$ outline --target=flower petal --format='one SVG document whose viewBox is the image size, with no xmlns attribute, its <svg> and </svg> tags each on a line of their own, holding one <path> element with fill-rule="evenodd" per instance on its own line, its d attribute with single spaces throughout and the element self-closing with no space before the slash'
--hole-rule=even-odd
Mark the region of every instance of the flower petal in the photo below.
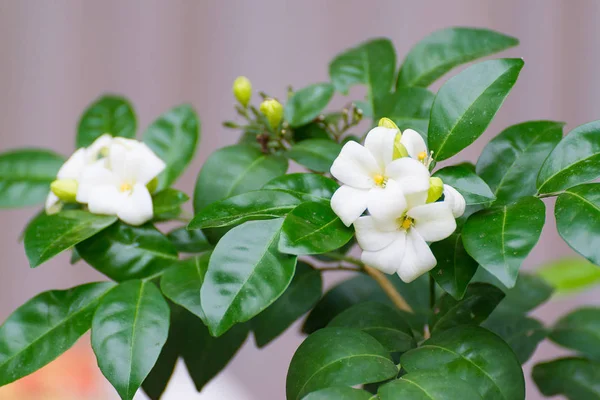
<svg viewBox="0 0 600 400">
<path fill-rule="evenodd" d="M 74 152 L 68 160 L 62 165 L 57 174 L 57 179 L 78 179 L 82 171 L 86 165 L 86 148 L 80 148 Z"/>
<path fill-rule="evenodd" d="M 362 189 L 358 189 L 345 185 L 343 185 L 334 193 L 331 199 L 331 207 L 346 226 L 349 226 L 360 217 L 367 207 L 367 202 L 369 190 Z"/>
<path fill-rule="evenodd" d="M 89 211 L 95 214 L 116 215 L 123 206 L 124 201 L 128 197 L 127 193 L 120 192 L 115 186 L 109 185 L 93 186 L 89 192 L 88 207 Z"/>
<path fill-rule="evenodd" d="M 367 135 L 365 141 L 365 146 L 371 153 L 377 162 L 381 170 L 385 170 L 385 166 L 392 161 L 394 145 L 394 140 L 399 130 L 382 127 L 374 127 Z"/>
<path fill-rule="evenodd" d="M 370 190 L 369 193 L 367 207 L 371 215 L 378 220 L 391 220 L 393 221 L 402 216 L 407 211 L 407 204 L 403 192 L 398 184 L 393 180 L 389 180 L 384 188 L 380 187 L 376 187 Z"/>
<path fill-rule="evenodd" d="M 383 172 L 379 167 L 373 155 L 364 147 L 354 141 L 350 141 L 345 144 L 340 153 L 333 163 L 330 170 L 331 174 L 343 184 L 351 186 L 355 188 L 366 189 L 373 187 L 374 185 L 373 177 Z"/>
<path fill-rule="evenodd" d="M 423 152 L 428 153 L 427 145 L 421 135 L 417 132 L 411 129 L 407 129 L 402 132 L 400 143 L 404 145 L 407 150 L 410 157 L 414 159 L 418 159 L 418 155 Z"/>
<path fill-rule="evenodd" d="M 436 202 L 415 207 L 409 210 L 407 215 L 414 219 L 414 228 L 411 230 L 417 230 L 420 235 L 425 240 L 429 242 L 433 242 L 445 239 L 455 231 L 456 227 L 456 221 L 449 206 L 444 202 Z"/>
<path fill-rule="evenodd" d="M 388 246 L 397 236 L 397 231 L 384 231 L 379 228 L 375 220 L 370 216 L 365 216 L 357 219 L 354 223 L 357 241 L 361 249 L 368 251 L 378 251 Z"/>
<path fill-rule="evenodd" d="M 144 143 L 121 139 L 113 141 L 110 147 L 109 154 L 109 161 L 110 169 L 114 171 L 122 180 L 131 183 L 140 183 L 145 185 L 165 169 L 165 163 L 158 157 Z"/>
<path fill-rule="evenodd" d="M 454 217 L 457 218 L 461 217 L 464 213 L 466 206 L 466 202 L 463 196 L 455 189 L 452 186 L 444 184 L 444 202 L 447 203 L 452 211 Z"/>
<path fill-rule="evenodd" d="M 409 229 L 407 233 L 406 240 L 405 252 L 398 269 L 398 274 L 401 279 L 407 283 L 411 282 L 423 274 L 434 268 L 437 262 L 428 245 L 415 229 Z"/>
<path fill-rule="evenodd" d="M 47 215 L 55 214 L 61 211 L 63 204 L 60 200 L 53 192 L 49 192 L 45 204 L 45 210 Z"/>
<path fill-rule="evenodd" d="M 136 184 L 133 188 L 132 192 L 125 198 L 117 214 L 118 217 L 124 222 L 131 225 L 138 226 L 152 219 L 153 215 L 153 205 L 151 196 L 145 185 L 141 184 Z"/>
<path fill-rule="evenodd" d="M 120 183 L 117 176 L 113 172 L 106 168 L 106 164 L 104 159 L 102 159 L 84 168 L 79 179 L 76 200 L 80 203 L 87 204 L 91 196 L 91 191 L 96 187 L 106 185 L 110 185 L 116 188 Z"/>
<path fill-rule="evenodd" d="M 420 191 L 426 185 L 428 191 L 430 174 L 428 169 L 421 163 L 411 158 L 405 157 L 395 160 L 386 166 L 385 175 L 389 178 L 394 180 L 399 183 L 405 193 L 407 192 L 405 185 L 411 185 L 420 184 Z"/>
<path fill-rule="evenodd" d="M 362 251 L 361 260 L 364 264 L 388 274 L 392 274 L 397 272 L 405 255 L 406 241 L 407 236 L 405 232 L 399 232 L 401 231 L 395 233 L 395 240 L 384 248 L 378 251 Z"/>
<path fill-rule="evenodd" d="M 87 147 L 86 152 L 86 156 L 88 164 L 89 163 L 95 162 L 99 157 L 103 155 L 103 151 L 108 149 L 112 142 L 113 138 L 111 134 L 105 133 L 96 139 L 91 145 Z"/>
</svg>

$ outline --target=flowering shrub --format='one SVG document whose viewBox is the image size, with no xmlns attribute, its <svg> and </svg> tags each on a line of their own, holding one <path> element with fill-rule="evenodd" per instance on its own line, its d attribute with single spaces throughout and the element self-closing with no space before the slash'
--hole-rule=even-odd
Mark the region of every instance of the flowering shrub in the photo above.
<svg viewBox="0 0 600 400">
<path fill-rule="evenodd" d="M 450 159 L 481 136 L 507 97 L 524 65 L 521 59 L 490 59 L 461 70 L 433 93 L 426 87 L 458 66 L 517 45 L 515 38 L 483 29 L 453 28 L 432 33 L 407 54 L 397 73 L 395 51 L 389 39 L 372 40 L 339 54 L 329 65 L 330 81 L 290 91 L 286 102 L 263 95 L 258 107 L 252 103 L 252 85 L 246 77 L 237 78 L 233 85 L 238 121 L 226 121 L 224 126 L 241 132 L 239 143 L 213 152 L 200 170 L 193 194 L 193 219 L 182 210 L 189 196 L 171 186 L 193 158 L 200 136 L 200 122 L 194 110 L 185 104 L 169 111 L 152 123 L 136 141 L 136 116 L 129 101 L 117 96 L 102 96 L 85 111 L 77 127 L 76 150 L 68 159 L 43 149 L 14 150 L 0 155 L 0 207 L 9 208 L 45 203 L 45 208 L 30 221 L 24 233 L 24 248 L 32 268 L 67 250 L 73 263 L 83 260 L 110 280 L 41 293 L 16 310 L 0 328 L 0 386 L 18 380 L 51 362 L 91 329 L 91 342 L 100 370 L 124 400 L 130 400 L 140 387 L 153 399 L 159 399 L 180 356 L 198 390 L 223 369 L 251 332 L 258 347 L 267 345 L 308 312 L 302 331 L 309 335 L 291 360 L 286 383 L 287 400 L 359 399 L 525 400 L 523 363 L 531 357 L 538 343 L 547 338 L 574 352 L 573 356 L 535 365 L 532 375 L 543 395 L 561 394 L 572 400 L 600 399 L 600 309 L 589 307 L 571 312 L 549 328 L 527 314 L 551 297 L 554 290 L 576 290 L 597 282 L 600 257 L 600 170 L 600 120 L 576 127 L 563 137 L 564 122 L 526 121 L 503 130 L 485 147 L 476 164 L 462 163 L 436 168 L 438 162 Z M 546 217 L 544 198 L 556 197 L 554 212 L 559 235 L 586 260 L 554 264 L 535 274 L 519 273 L 520 267 L 539 239 Z M 367 86 L 367 98 L 351 102 L 340 111 L 325 111 L 335 92 L 344 95 L 355 85 Z M 350 270 L 352 277 L 323 293 L 322 273 Z M 286 174 L 290 161 L 305 167 L 308 172 Z M 166 232 L 161 222 L 180 222 L 177 228 Z"/>
</svg>

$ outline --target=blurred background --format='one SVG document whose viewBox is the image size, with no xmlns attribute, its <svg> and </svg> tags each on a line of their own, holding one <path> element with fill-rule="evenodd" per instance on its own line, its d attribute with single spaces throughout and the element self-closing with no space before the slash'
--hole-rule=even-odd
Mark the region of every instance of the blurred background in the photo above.
<svg viewBox="0 0 600 400">
<path fill-rule="evenodd" d="M 600 63 L 600 2 L 592 0 L 468 1 L 380 0 L 376 1 L 332 0 L 327 1 L 237 0 L 0 0 L 0 151 L 18 147 L 46 147 L 68 156 L 73 150 L 77 121 L 83 109 L 100 94 L 110 92 L 124 95 L 134 102 L 141 130 L 161 113 L 177 104 L 189 102 L 196 108 L 202 121 L 202 138 L 197 157 L 175 186 L 191 194 L 197 173 L 206 157 L 217 148 L 235 142 L 237 136 L 221 127 L 221 121 L 235 118 L 230 84 L 237 75 L 248 75 L 255 88 L 284 99 L 287 84 L 297 88 L 328 79 L 327 64 L 337 53 L 371 37 L 386 36 L 393 40 L 400 60 L 414 43 L 436 29 L 459 25 L 490 28 L 520 38 L 521 45 L 501 55 L 524 58 L 525 66 L 518 82 L 487 132 L 457 158 L 474 161 L 488 141 L 508 125 L 532 119 L 549 119 L 567 122 L 566 131 L 582 123 L 600 119 L 600 80 L 597 67 Z M 196 394 L 180 367 L 165 399 L 283 399 L 287 365 L 302 339 L 297 324 L 281 338 L 259 352 L 249 340 L 231 364 L 201 395 Z M 37 210 L 33 208 L 0 212 L 0 320 L 39 291 L 67 287 L 103 277 L 81 264 L 70 266 L 66 253 L 35 270 L 30 270 L 21 244 L 16 241 L 22 228 Z M 116 399 L 116 394 L 103 380 L 89 347 L 89 337 L 85 337 L 73 350 L 37 375 L 0 391 L 0 398 L 25 400 Z M 556 233 L 551 205 L 541 241 L 525 263 L 528 270 L 550 260 L 574 254 Z M 600 305 L 600 291 L 593 290 L 568 298 L 557 298 L 534 313 L 548 323 L 578 304 Z M 526 374 L 536 361 L 553 358 L 562 351 L 547 342 L 539 347 L 533 360 L 526 363 Z M 542 399 L 534 384 L 528 379 L 527 400 Z M 349 99 L 359 100 L 364 92 L 355 89 Z M 349 100 L 339 96 L 333 104 L 341 106 Z"/>
</svg>

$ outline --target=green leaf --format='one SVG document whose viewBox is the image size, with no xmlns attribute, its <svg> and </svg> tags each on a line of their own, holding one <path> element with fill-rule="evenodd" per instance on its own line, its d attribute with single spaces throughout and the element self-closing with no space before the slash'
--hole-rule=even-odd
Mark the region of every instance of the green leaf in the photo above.
<svg viewBox="0 0 600 400">
<path fill-rule="evenodd" d="M 259 149 L 246 145 L 235 145 L 222 148 L 211 154 L 202 167 L 196 183 L 194 195 L 194 209 L 196 213 L 209 204 L 228 197 L 253 190 L 260 189 L 264 184 L 286 172 L 289 162 L 283 157 L 263 154 Z"/>
<path fill-rule="evenodd" d="M 417 43 L 408 53 L 401 67 L 396 84 L 397 89 L 406 86 L 417 86 L 426 87 L 455 67 L 469 62 L 501 51 L 519 44 L 518 39 L 485 29 L 461 27 L 454 27 L 436 31 Z"/>
<path fill-rule="evenodd" d="M 292 132 L 293 132 L 293 137 L 295 142 L 298 142 L 309 139 L 330 139 L 330 134 L 319 123 L 313 122 L 308 124 L 294 128 Z"/>
<path fill-rule="evenodd" d="M 167 238 L 171 241 L 177 251 L 183 253 L 199 253 L 213 249 L 202 231 L 198 229 L 194 230 L 189 230 L 185 227 L 180 228 L 177 228 L 171 231 L 167 234 Z"/>
<path fill-rule="evenodd" d="M 28 226 L 25 232 L 24 239 L 25 251 L 31 267 L 36 267 L 60 253 L 89 238 L 97 234 L 116 222 L 117 218 L 113 216 L 94 215 L 88 212 L 76 210 L 70 210 L 51 215 L 42 214 L 35 218 Z"/>
<path fill-rule="evenodd" d="M 524 63 L 522 59 L 499 59 L 481 62 L 468 68 L 446 82 L 438 92 L 432 106 L 429 125 L 428 138 L 429 149 L 434 152 L 434 158 L 438 161 L 444 160 L 456 154 L 471 144 L 484 132 L 510 91 L 515 82 Z"/>
<path fill-rule="evenodd" d="M 432 243 L 431 249 L 437 261 L 437 265 L 430 273 L 440 287 L 456 299 L 462 299 L 469 283 L 478 269 L 478 263 L 465 251 L 461 234 L 456 232 L 449 237 L 441 241 Z"/>
<path fill-rule="evenodd" d="M 287 215 L 283 224 L 282 229 L 281 240 L 279 244 L 279 250 L 284 253 L 300 255 L 325 253 L 338 249 L 351 240 L 354 235 L 353 230 L 345 226 L 333 211 L 329 205 L 321 202 L 307 202 L 300 205 Z"/>
<path fill-rule="evenodd" d="M 258 347 L 263 347 L 269 343 L 281 334 L 295 322 L 299 318 L 313 307 L 321 297 L 322 289 L 322 278 L 320 272 L 304 262 L 298 262 L 295 274 L 291 283 L 285 292 L 268 308 L 252 319 L 252 327 L 256 343 Z"/>
<path fill-rule="evenodd" d="M 303 400 L 368 400 L 372 399 L 372 394 L 366 391 L 358 389 L 354 389 L 350 387 L 338 386 L 334 387 L 331 387 L 313 392 L 304 397 Z"/>
<path fill-rule="evenodd" d="M 78 244 L 77 249 L 83 259 L 91 266 L 108 277 L 119 282 L 132 279 L 144 279 L 161 272 L 178 260 L 178 254 L 172 243 L 159 231 L 151 224 L 135 227 L 119 222 L 100 233 Z"/>
<path fill-rule="evenodd" d="M 489 187 L 484 180 L 479 177 L 469 166 L 463 165 L 456 165 L 443 168 L 435 172 L 434 176 L 442 179 L 443 183 L 454 187 L 464 198 L 467 205 L 482 204 L 494 201 L 496 198 Z"/>
<path fill-rule="evenodd" d="M 498 203 L 509 203 L 517 200 L 522 197 L 534 195 L 536 191 L 536 177 L 544 161 L 562 137 L 564 123 L 551 121 L 529 121 L 508 127 L 485 146 L 477 162 L 476 172 L 486 181 L 497 198 Z"/>
<path fill-rule="evenodd" d="M 205 317 L 204 321 L 213 336 L 220 336 L 237 323 L 245 322 L 259 313 L 275 301 L 285 290 L 293 278 L 297 257 L 279 253 L 277 249 L 283 219 L 247 222 L 230 230 L 219 242 L 212 254 L 201 292 L 201 302 Z"/>
<path fill-rule="evenodd" d="M 23 149 L 0 153 L 0 208 L 13 208 L 33 205 L 44 202 L 50 191 L 50 183 L 56 179 L 59 170 L 65 160 L 62 156 L 50 151 L 39 149 Z"/>
<path fill-rule="evenodd" d="M 451 377 L 433 372 L 415 372 L 403 376 L 398 379 L 379 387 L 377 399 L 384 400 L 455 400 L 459 399 L 464 400 L 482 400 L 482 397 L 467 383 L 456 377 Z"/>
<path fill-rule="evenodd" d="M 536 270 L 537 275 L 550 285 L 556 289 L 557 293 L 563 295 L 583 290 L 594 286 L 600 283 L 600 268 L 583 259 L 575 258 L 566 258 L 551 262 L 542 266 Z"/>
<path fill-rule="evenodd" d="M 189 196 L 182 192 L 171 188 L 167 188 L 153 195 L 153 211 L 155 220 L 167 220 L 176 218 L 182 213 L 181 205 L 189 200 Z"/>
<path fill-rule="evenodd" d="M 380 342 L 388 352 L 404 352 L 417 346 L 409 324 L 397 310 L 391 306 L 377 302 L 369 301 L 359 303 L 338 314 L 328 325 L 328 327 L 345 327 L 358 329 L 372 336 Z"/>
<path fill-rule="evenodd" d="M 435 371 L 449 378 L 459 378 L 467 382 L 472 388 L 476 388 L 483 399 L 492 400 L 525 399 L 525 385 L 522 369 L 516 357 L 508 345 L 496 335 L 480 327 L 465 325 L 441 332 L 425 342 L 418 348 L 405 353 L 401 357 L 401 365 L 410 374 L 416 371 Z"/>
<path fill-rule="evenodd" d="M 159 180 L 158 189 L 165 189 L 175 182 L 177 178 L 181 175 L 193 157 L 200 137 L 200 122 L 196 113 L 190 105 L 183 105 L 174 108 L 162 115 L 149 126 L 144 133 L 143 140 L 166 164 L 166 168 L 158 177 Z"/>
<path fill-rule="evenodd" d="M 109 292 L 101 301 L 94 315 L 92 325 L 92 346 L 97 358 L 99 367 L 106 378 L 115 388 L 123 400 L 131 400 L 142 383 L 153 367 L 168 337 L 170 309 L 168 305 L 154 284 L 137 280 L 132 280 L 121 284 Z"/>
<path fill-rule="evenodd" d="M 499 312 L 495 311 L 482 325 L 482 326 L 497 334 L 510 346 L 522 365 L 531 358 L 539 343 L 547 337 L 548 331 L 538 320 L 521 315 L 510 313 Z"/>
<path fill-rule="evenodd" d="M 600 308 L 588 307 L 584 307 L 571 312 L 558 320 L 549 336 L 552 341 L 559 345 L 576 351 L 586 357 L 600 362 Z"/>
<path fill-rule="evenodd" d="M 400 89 L 393 93 L 388 94 L 378 99 L 375 108 L 376 114 L 374 120 L 377 121 L 381 118 L 386 117 L 392 120 L 398 126 L 400 130 L 413 129 L 417 131 L 426 138 L 428 127 L 431 108 L 435 95 L 427 89 L 414 87 L 405 87 Z"/>
<path fill-rule="evenodd" d="M 125 98 L 113 95 L 106 95 L 101 97 L 91 104 L 87 108 L 79 121 L 76 140 L 76 148 L 86 147 L 93 143 L 97 138 L 106 133 L 110 133 L 113 136 L 129 138 L 135 138 L 137 124 L 135 112 L 129 101 Z"/>
<path fill-rule="evenodd" d="M 566 189 L 579 184 L 594 180 L 600 176 L 600 121 L 594 121 L 577 127 L 568 133 L 553 150 L 543 164 L 537 178 L 537 184 L 538 194 L 551 193 Z"/>
<path fill-rule="evenodd" d="M 202 209 L 196 214 L 188 226 L 188 229 L 192 229 L 238 225 L 249 220 L 269 219 L 274 218 L 283 217 L 301 203 L 301 199 L 292 194 L 276 190 L 259 190 L 241 194 L 213 203 Z"/>
<path fill-rule="evenodd" d="M 555 207 L 555 212 L 557 231 L 566 243 L 573 249 L 596 265 L 600 265 L 600 226 L 598 222 L 600 221 L 600 183 L 582 184 L 568 189 L 562 194 L 558 196 Z"/>
<path fill-rule="evenodd" d="M 439 332 L 461 325 L 479 325 L 490 315 L 505 296 L 501 289 L 486 283 L 476 283 L 469 285 L 463 299 L 457 300 L 447 294 L 442 296 L 436 303 L 431 323 L 431 330 L 432 334 Z"/>
<path fill-rule="evenodd" d="M 0 387 L 32 373 L 52 361 L 68 349 L 90 328 L 93 315 L 99 299 L 115 285 L 109 282 L 84 284 L 68 290 L 58 290 L 43 292 L 30 300 L 14 311 L 0 327 Z"/>
<path fill-rule="evenodd" d="M 284 111 L 284 118 L 292 128 L 298 127 L 306 124 L 314 120 L 325 108 L 333 96 L 334 92 L 334 86 L 328 83 L 319 83 L 308 86 L 293 93 L 286 103 Z"/>
<path fill-rule="evenodd" d="M 532 372 L 532 376 L 541 393 L 545 396 L 563 395 L 570 400 L 600 400 L 600 363 L 580 358 L 563 358 L 552 361 L 535 365 Z"/>
<path fill-rule="evenodd" d="M 174 310 L 171 310 L 171 323 L 168 338 L 160 353 L 157 361 L 152 369 L 142 384 L 142 389 L 151 400 L 160 400 L 168 384 L 175 369 L 179 356 L 179 338 L 176 332 L 176 327 L 174 319 Z"/>
<path fill-rule="evenodd" d="M 370 335 L 355 329 L 337 327 L 322 329 L 309 336 L 298 348 L 291 361 L 286 382 L 286 392 L 288 400 L 297 400 L 311 392 L 332 386 L 350 386 L 381 381 L 395 377 L 398 371 L 395 365 L 382 345 Z M 355 367 L 360 364 L 360 368 Z"/>
<path fill-rule="evenodd" d="M 333 194 L 339 187 L 333 180 L 320 175 L 309 173 L 296 173 L 279 176 L 273 179 L 263 186 L 264 189 L 284 191 L 297 197 L 304 201 L 324 201 L 328 203 Z"/>
<path fill-rule="evenodd" d="M 387 95 L 391 90 L 393 84 L 396 66 L 396 54 L 392 43 L 387 39 L 376 39 L 361 44 L 338 55 L 329 65 L 329 73 L 331 80 L 337 91 L 345 95 L 348 94 L 349 87 L 359 84 L 363 84 L 367 85 L 367 92 L 368 104 L 374 110 L 373 103 L 376 98 L 380 96 Z"/>
<path fill-rule="evenodd" d="M 544 204 L 540 199 L 533 197 L 525 197 L 515 203 L 483 210 L 471 215 L 463 227 L 463 243 L 466 250 L 480 265 L 494 275 L 508 288 L 513 287 L 516 281 L 519 269 L 523 261 L 538 241 L 545 219 L 545 209 Z"/>
<path fill-rule="evenodd" d="M 209 262 L 210 254 L 203 255 L 194 257 L 178 262 L 166 271 L 162 276 L 160 282 L 160 288 L 164 295 L 173 302 L 185 308 L 199 318 L 205 317 L 200 303 L 200 291 Z"/>
<path fill-rule="evenodd" d="M 308 139 L 293 145 L 288 153 L 288 157 L 310 170 L 318 172 L 329 172 L 331 166 L 343 147 L 338 143 L 329 139 Z"/>
</svg>

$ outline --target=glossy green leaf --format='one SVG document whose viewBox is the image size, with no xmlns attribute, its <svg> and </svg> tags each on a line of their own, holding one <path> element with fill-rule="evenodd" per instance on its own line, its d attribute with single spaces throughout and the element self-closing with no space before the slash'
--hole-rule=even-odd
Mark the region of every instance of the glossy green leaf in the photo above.
<svg viewBox="0 0 600 400">
<path fill-rule="evenodd" d="M 330 135 L 327 131 L 321 124 L 316 122 L 312 122 L 305 125 L 294 128 L 292 132 L 293 136 L 295 142 L 298 142 L 309 139 L 330 139 Z"/>
<path fill-rule="evenodd" d="M 493 54 L 514 46 L 518 45 L 518 39 L 486 29 L 459 27 L 453 27 L 436 31 L 417 43 L 408 53 L 401 67 L 396 84 L 397 88 L 405 86 L 417 86 L 426 87 L 455 67 L 473 60 Z"/>
<path fill-rule="evenodd" d="M 328 327 L 345 327 L 358 329 L 372 336 L 380 342 L 388 352 L 404 352 L 417 346 L 409 324 L 397 310 L 391 306 L 377 302 L 369 301 L 359 303 L 338 314 L 328 325 Z"/>
<path fill-rule="evenodd" d="M 192 159 L 199 141 L 200 133 L 200 122 L 196 113 L 190 105 L 183 105 L 174 108 L 162 115 L 149 126 L 144 133 L 143 140 L 166 164 L 166 168 L 158 177 L 159 180 L 158 189 L 164 189 L 170 186 L 183 172 Z"/>
<path fill-rule="evenodd" d="M 481 204 L 494 201 L 496 198 L 489 187 L 484 180 L 479 177 L 469 166 L 463 165 L 456 165 L 443 168 L 435 172 L 434 176 L 442 179 L 443 183 L 454 187 L 464 198 L 467 205 Z"/>
<path fill-rule="evenodd" d="M 209 262 L 210 254 L 203 255 L 194 257 L 178 262 L 166 271 L 161 277 L 160 286 L 161 290 L 165 296 L 175 303 L 185 308 L 199 318 L 205 317 L 200 303 L 200 291 Z"/>
<path fill-rule="evenodd" d="M 507 344 L 497 336 L 483 328 L 475 326 L 465 325 L 435 334 L 418 348 L 405 353 L 401 357 L 401 365 L 410 374 L 417 371 L 435 371 L 448 377 L 460 378 L 468 383 L 473 388 L 477 389 L 482 398 L 488 400 L 525 400 L 525 385 L 522 369 L 515 355 Z"/>
<path fill-rule="evenodd" d="M 76 210 L 70 210 L 51 215 L 42 214 L 35 218 L 28 226 L 25 232 L 24 239 L 25 251 L 31 267 L 36 267 L 65 250 L 97 234 L 116 222 L 117 218 L 113 216 L 94 215 L 88 212 Z"/>
<path fill-rule="evenodd" d="M 440 287 L 456 299 L 462 299 L 469 283 L 478 269 L 478 264 L 466 251 L 463 245 L 461 233 L 455 233 L 442 241 L 431 243 L 431 249 L 437 260 L 437 266 L 429 273 Z"/>
<path fill-rule="evenodd" d="M 269 307 L 254 318 L 251 323 L 256 343 L 258 347 L 263 347 L 269 343 L 281 334 L 295 322 L 299 318 L 313 307 L 321 297 L 322 289 L 322 278 L 320 272 L 304 262 L 298 262 L 295 274 L 293 279 L 286 291 Z"/>
<path fill-rule="evenodd" d="M 522 197 L 534 195 L 536 191 L 536 177 L 545 159 L 562 138 L 564 123 L 551 121 L 529 121 L 508 127 L 486 145 L 477 162 L 477 172 L 488 184 L 500 203 L 509 203 L 517 200 Z"/>
<path fill-rule="evenodd" d="M 0 154 L 0 208 L 13 208 L 33 205 L 44 202 L 50 191 L 50 183 L 55 180 L 59 169 L 65 161 L 63 157 L 51 151 L 39 149 L 22 149 L 7 152 Z"/>
<path fill-rule="evenodd" d="M 175 219 L 182 213 L 181 205 L 189 200 L 189 196 L 182 192 L 171 188 L 167 188 L 153 195 L 153 211 L 155 220 L 164 220 Z"/>
<path fill-rule="evenodd" d="M 93 315 L 99 300 L 104 294 L 114 286 L 111 282 L 101 282 L 82 285 L 68 290 L 58 290 L 43 292 L 30 300 L 14 311 L 0 327 L 0 386 L 6 385 L 35 371 L 52 361 L 68 349 L 86 332 L 90 329 Z"/>
<path fill-rule="evenodd" d="M 464 247 L 471 256 L 484 268 L 494 275 L 507 287 L 513 287 L 516 281 L 519 269 L 523 261 L 538 241 L 545 219 L 545 208 L 543 203 L 540 199 L 533 197 L 525 197 L 515 203 L 504 206 L 500 206 L 480 211 L 470 216 L 463 228 L 462 234 Z"/>
<path fill-rule="evenodd" d="M 286 103 L 284 110 L 284 118 L 292 128 L 304 125 L 314 120 L 325 108 L 333 96 L 334 92 L 334 86 L 328 83 L 319 83 L 308 86 L 293 93 Z"/>
<path fill-rule="evenodd" d="M 169 307 L 158 289 L 153 283 L 133 280 L 121 284 L 110 291 L 101 301 L 94 315 L 92 325 L 92 347 L 97 358 L 100 369 L 109 382 L 113 385 L 123 400 L 131 400 L 146 377 L 153 367 L 168 337 L 170 312 Z"/>
<path fill-rule="evenodd" d="M 521 364 L 523 364 L 531 358 L 539 343 L 547 337 L 548 331 L 539 320 L 521 315 L 510 313 L 495 312 L 481 325 L 495 333 L 503 339 L 512 349 Z"/>
<path fill-rule="evenodd" d="M 558 196 L 555 207 L 555 212 L 557 231 L 569 246 L 596 265 L 600 265 L 600 183 L 582 184 L 568 189 L 562 194 Z"/>
<path fill-rule="evenodd" d="M 556 289 L 557 294 L 567 294 L 580 291 L 594 286 L 600 284 L 600 268 L 584 259 L 576 258 L 567 258 L 554 261 L 544 265 L 536 270 L 537 275 L 551 286 Z"/>
<path fill-rule="evenodd" d="M 381 118 L 386 117 L 392 120 L 398 126 L 400 130 L 411 129 L 416 130 L 426 138 L 428 127 L 431 108 L 434 98 L 434 94 L 427 89 L 414 87 L 405 87 L 400 89 L 393 93 L 388 94 L 378 99 L 375 109 L 377 113 L 374 118 L 375 122 Z"/>
<path fill-rule="evenodd" d="M 308 139 L 293 145 L 288 153 L 288 157 L 310 170 L 318 172 L 329 172 L 331 166 L 343 147 L 338 143 L 329 139 Z"/>
<path fill-rule="evenodd" d="M 213 336 L 220 336 L 235 324 L 246 321 L 258 314 L 275 301 L 285 290 L 293 278 L 297 257 L 279 253 L 277 249 L 283 219 L 260 221 L 250 221 L 232 229 L 220 240 L 212 254 L 201 292 L 201 302 L 205 317 L 205 322 Z"/>
<path fill-rule="evenodd" d="M 339 187 L 333 180 L 320 175 L 309 173 L 294 173 L 280 176 L 268 182 L 263 188 L 264 189 L 284 191 L 297 197 L 304 201 L 324 201 L 328 203 L 333 194 Z"/>
<path fill-rule="evenodd" d="M 106 95 L 101 97 L 88 106 L 79 121 L 76 140 L 76 148 L 86 147 L 93 143 L 97 138 L 106 133 L 116 136 L 130 138 L 135 138 L 137 124 L 135 112 L 129 101 L 125 98 L 113 95 Z"/>
<path fill-rule="evenodd" d="M 568 133 L 553 150 L 543 164 L 537 178 L 538 193 L 551 193 L 566 189 L 579 184 L 594 180 L 600 176 L 600 121 L 594 121 L 577 127 Z"/>
<path fill-rule="evenodd" d="M 220 227 L 239 224 L 249 220 L 268 219 L 282 217 L 286 215 L 302 202 L 301 198 L 292 194 L 277 190 L 259 190 L 241 194 L 213 203 L 202 209 L 196 214 L 188 226 L 188 229 L 194 229 L 216 227 Z"/>
<path fill-rule="evenodd" d="M 354 389 L 350 387 L 337 386 L 316 391 L 309 394 L 302 399 L 303 400 L 368 400 L 372 399 L 372 394 L 366 391 L 358 389 Z"/>
<path fill-rule="evenodd" d="M 284 157 L 263 154 L 259 149 L 246 145 L 235 145 L 222 148 L 211 154 L 202 167 L 196 183 L 194 195 L 194 211 L 198 212 L 209 204 L 228 197 L 260 188 L 272 179 L 282 175 L 287 171 L 288 161 Z"/>
<path fill-rule="evenodd" d="M 571 312 L 558 320 L 554 326 L 550 335 L 550 339 L 555 343 L 559 345 L 576 351 L 586 357 L 600 362 L 600 308 L 588 307 L 584 307 Z"/>
<path fill-rule="evenodd" d="M 382 345 L 370 335 L 355 329 L 337 327 L 322 329 L 309 336 L 299 347 L 293 357 L 289 368 L 286 383 L 287 400 L 297 400 L 311 392 L 332 386 L 350 386 L 381 381 L 395 377 L 398 371 L 395 365 Z M 355 367 L 360 364 L 360 368 Z"/>
<path fill-rule="evenodd" d="M 177 251 L 183 253 L 199 253 L 213 249 L 206 237 L 201 230 L 197 229 L 193 230 L 188 230 L 185 226 L 180 228 L 177 228 L 171 231 L 167 234 L 167 238 L 171 241 Z"/>
<path fill-rule="evenodd" d="M 354 234 L 353 230 L 345 226 L 333 211 L 329 205 L 321 202 L 306 202 L 297 207 L 287 215 L 283 224 L 279 250 L 288 254 L 304 255 L 309 254 L 319 254 L 329 252 L 338 249 L 351 240 Z"/>
<path fill-rule="evenodd" d="M 455 400 L 459 399 L 464 400 L 483 400 L 477 391 L 464 381 L 456 377 L 451 377 L 433 372 L 415 372 L 403 376 L 398 379 L 379 387 L 377 400 Z"/>
<path fill-rule="evenodd" d="M 533 368 L 532 375 L 533 379 L 541 392 L 546 396 L 563 395 L 570 400 L 600 400 L 600 363 L 580 358 L 564 358 L 544 363 L 538 364 Z"/>
<path fill-rule="evenodd" d="M 456 154 L 474 142 L 486 129 L 514 85 L 524 62 L 520 59 L 499 59 L 486 61 L 473 65 L 447 81 L 439 90 L 433 103 L 431 111 L 428 134 L 429 149 L 433 151 L 435 160 L 442 161 Z"/>
<path fill-rule="evenodd" d="M 504 292 L 500 289 L 492 285 L 485 283 L 473 283 L 468 287 L 464 296 L 460 301 L 447 294 L 442 296 L 436 303 L 431 323 L 431 330 L 433 334 L 461 325 L 479 325 L 490 315 L 505 296 Z"/>
<path fill-rule="evenodd" d="M 142 279 L 159 273 L 177 261 L 178 255 L 174 246 L 166 237 L 151 224 L 135 227 L 119 222 L 100 233 L 77 245 L 77 249 L 81 256 L 89 265 L 110 278 L 119 282 L 131 279 Z"/>
</svg>

